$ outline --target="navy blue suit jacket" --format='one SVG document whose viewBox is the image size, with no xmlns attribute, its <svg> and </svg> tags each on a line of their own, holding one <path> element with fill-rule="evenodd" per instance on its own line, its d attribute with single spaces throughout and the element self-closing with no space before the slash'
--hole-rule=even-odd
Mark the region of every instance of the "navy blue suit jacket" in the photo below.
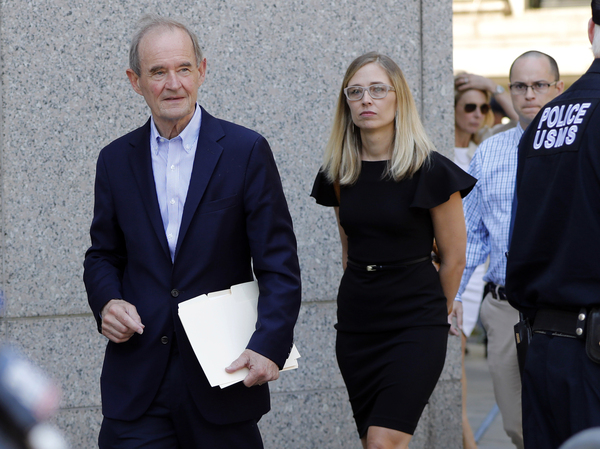
<svg viewBox="0 0 600 449">
<path fill-rule="evenodd" d="M 198 143 L 174 258 L 172 263 L 159 208 L 152 169 L 150 149 L 150 121 L 140 128 L 114 141 L 101 151 L 97 165 L 94 214 L 90 232 L 92 244 L 86 254 L 84 276 L 90 306 L 100 329 L 102 308 L 111 298 L 123 299 L 135 306 L 145 327 L 143 335 L 135 334 L 129 341 L 119 344 L 108 341 L 101 378 L 103 416 L 125 420 L 137 419 L 147 410 L 157 391 L 168 362 L 171 344 L 177 344 L 185 369 L 186 378 L 195 402 L 207 420 L 221 424 L 257 419 L 270 409 L 268 385 L 249 388 L 240 383 L 224 389 L 210 387 L 189 343 L 178 317 L 178 304 L 190 298 L 252 280 L 252 265 L 260 288 L 257 328 L 247 347 L 273 360 L 280 368 L 287 358 L 293 342 L 293 328 L 299 312 L 301 292 L 299 268 L 291 220 L 272 153 L 266 140 L 256 132 L 213 117 L 203 110 Z"/>
</svg>

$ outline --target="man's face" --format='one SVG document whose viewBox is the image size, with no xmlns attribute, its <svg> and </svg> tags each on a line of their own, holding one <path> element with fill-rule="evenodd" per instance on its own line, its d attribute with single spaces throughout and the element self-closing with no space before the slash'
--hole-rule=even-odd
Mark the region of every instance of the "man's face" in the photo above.
<svg viewBox="0 0 600 449">
<path fill-rule="evenodd" d="M 139 45 L 140 65 L 140 73 L 138 77 L 130 68 L 126 71 L 134 90 L 144 97 L 151 110 L 157 129 L 163 137 L 170 138 L 177 136 L 190 121 L 194 113 L 198 89 L 205 79 L 206 67 L 205 58 L 199 65 L 197 63 L 191 39 L 182 29 L 159 29 L 151 31 L 143 37 Z"/>
<path fill-rule="evenodd" d="M 513 106 L 519 117 L 519 120 L 523 128 L 526 128 L 545 104 L 563 92 L 564 85 L 562 81 L 558 81 L 553 85 L 549 87 L 545 93 L 537 93 L 531 88 L 527 88 L 525 94 L 515 94 L 511 88 L 511 95 Z M 556 81 L 554 76 L 551 71 L 550 63 L 546 57 L 542 56 L 526 56 L 519 59 L 514 63 L 510 82 L 512 86 L 513 84 L 520 83 L 531 86 L 535 83 L 546 83 L 550 84 Z"/>
</svg>

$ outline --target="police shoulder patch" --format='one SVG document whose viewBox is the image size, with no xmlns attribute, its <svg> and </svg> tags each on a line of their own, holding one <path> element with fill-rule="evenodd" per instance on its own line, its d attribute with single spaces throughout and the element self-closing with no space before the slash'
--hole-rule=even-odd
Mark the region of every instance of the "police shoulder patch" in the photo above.
<svg viewBox="0 0 600 449">
<path fill-rule="evenodd" d="M 599 99 L 591 99 L 579 100 L 571 99 L 552 104 L 543 108 L 538 115 L 536 120 L 531 125 L 535 129 L 529 130 L 533 138 L 527 149 L 527 157 L 543 156 L 568 151 L 578 151 L 579 144 L 595 108 L 600 101 Z"/>
</svg>

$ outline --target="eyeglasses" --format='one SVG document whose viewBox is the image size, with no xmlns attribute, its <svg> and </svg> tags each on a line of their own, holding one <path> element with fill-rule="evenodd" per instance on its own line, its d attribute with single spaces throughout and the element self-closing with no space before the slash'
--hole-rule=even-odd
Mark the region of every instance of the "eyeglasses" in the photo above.
<svg viewBox="0 0 600 449">
<path fill-rule="evenodd" d="M 366 90 L 368 90 L 369 94 L 372 99 L 380 99 L 385 98 L 390 90 L 395 91 L 394 87 L 384 84 L 374 84 L 367 87 L 357 86 L 350 86 L 344 89 L 344 93 L 349 101 L 357 101 L 362 99 Z"/>
<path fill-rule="evenodd" d="M 519 95 L 526 95 L 528 88 L 531 88 L 533 92 L 539 94 L 543 94 L 547 92 L 550 86 L 556 85 L 557 83 L 556 81 L 552 83 L 542 82 L 535 82 L 531 85 L 526 84 L 517 82 L 509 85 L 512 94 Z"/>
<path fill-rule="evenodd" d="M 464 112 L 467 113 L 471 113 L 475 111 L 477 109 L 478 105 L 473 103 L 469 103 L 464 105 Z M 479 105 L 480 113 L 484 115 L 488 113 L 490 109 L 490 105 L 486 103 L 486 104 Z"/>
</svg>

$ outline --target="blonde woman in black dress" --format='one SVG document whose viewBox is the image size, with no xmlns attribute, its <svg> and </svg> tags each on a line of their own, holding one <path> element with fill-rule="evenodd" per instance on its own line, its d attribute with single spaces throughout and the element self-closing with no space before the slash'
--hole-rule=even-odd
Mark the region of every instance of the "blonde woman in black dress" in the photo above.
<svg viewBox="0 0 600 449">
<path fill-rule="evenodd" d="M 413 99 L 401 70 L 389 57 L 372 52 L 359 57 L 348 67 L 340 92 L 331 135 L 325 151 L 324 165 L 318 175 L 311 194 L 321 205 L 335 207 L 341 240 L 344 274 L 339 288 L 336 351 L 339 366 L 348 391 L 359 435 L 365 448 L 407 448 L 423 410 L 436 384 L 444 364 L 449 326 L 447 318 L 459 285 L 465 262 L 466 233 L 461 198 L 469 192 L 476 181 L 452 162 L 435 151 L 422 126 Z M 431 263 L 430 254 L 435 236 L 441 258 L 439 274 Z"/>
</svg>

